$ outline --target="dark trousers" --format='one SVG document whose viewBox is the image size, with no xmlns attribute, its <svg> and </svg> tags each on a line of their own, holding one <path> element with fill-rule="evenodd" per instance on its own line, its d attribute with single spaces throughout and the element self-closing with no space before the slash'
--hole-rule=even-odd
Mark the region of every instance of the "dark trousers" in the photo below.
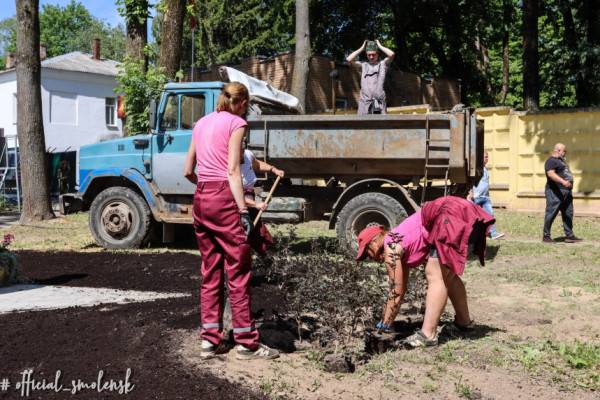
<svg viewBox="0 0 600 400">
<path fill-rule="evenodd" d="M 565 236 L 569 237 L 574 236 L 573 231 L 573 217 L 574 213 L 572 191 L 554 191 L 546 184 L 545 192 L 546 204 L 543 233 L 544 237 L 551 237 L 551 228 L 554 220 L 559 212 L 560 210 L 564 228 Z"/>
<path fill-rule="evenodd" d="M 202 322 L 201 334 L 202 338 L 218 345 L 223 338 L 223 328 L 222 323 L 224 299 L 224 280 L 227 284 L 232 313 L 233 332 L 235 341 L 251 349 L 257 348 L 259 341 L 259 333 L 255 327 L 251 312 L 250 296 L 251 250 L 241 224 L 238 209 L 227 181 L 221 182 L 199 182 L 195 194 L 193 206 L 194 227 L 198 245 L 202 258 L 201 272 L 202 278 L 200 292 L 201 324 Z"/>
</svg>

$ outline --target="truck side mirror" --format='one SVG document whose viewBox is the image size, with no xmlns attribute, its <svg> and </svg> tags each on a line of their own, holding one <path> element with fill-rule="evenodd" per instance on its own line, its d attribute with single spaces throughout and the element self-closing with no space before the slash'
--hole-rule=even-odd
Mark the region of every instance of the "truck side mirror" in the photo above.
<svg viewBox="0 0 600 400">
<path fill-rule="evenodd" d="M 154 101 L 154 99 L 150 101 L 149 110 L 149 127 L 151 131 L 154 131 L 156 128 L 157 105 L 156 100 L 155 99 Z"/>
</svg>

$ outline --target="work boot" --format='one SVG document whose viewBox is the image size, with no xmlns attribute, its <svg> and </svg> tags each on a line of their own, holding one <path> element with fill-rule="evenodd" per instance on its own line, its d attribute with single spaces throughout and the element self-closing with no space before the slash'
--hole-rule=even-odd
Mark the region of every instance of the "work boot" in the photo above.
<svg viewBox="0 0 600 400">
<path fill-rule="evenodd" d="M 249 349 L 241 344 L 236 347 L 236 359 L 241 360 L 268 359 L 266 360 L 274 359 L 279 357 L 279 351 L 271 348 L 263 344 L 259 344 L 258 348 L 254 350 Z"/>
<path fill-rule="evenodd" d="M 565 238 L 565 243 L 574 243 L 582 241 L 583 239 L 580 238 L 574 235 L 573 235 Z"/>
</svg>

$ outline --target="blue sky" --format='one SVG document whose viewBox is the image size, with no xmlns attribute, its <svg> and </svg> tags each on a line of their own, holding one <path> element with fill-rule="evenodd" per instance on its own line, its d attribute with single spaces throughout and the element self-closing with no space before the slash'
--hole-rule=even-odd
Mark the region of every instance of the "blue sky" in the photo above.
<svg viewBox="0 0 600 400">
<path fill-rule="evenodd" d="M 90 12 L 94 16 L 112 25 L 115 25 L 119 23 L 124 23 L 123 18 L 118 14 L 116 5 L 114 0 L 79 0 Z M 0 0 L 1 7 L 0 8 L 0 19 L 2 19 L 16 15 L 15 0 Z M 40 7 L 45 4 L 50 4 L 64 6 L 71 2 L 69 0 L 40 0 Z"/>
</svg>

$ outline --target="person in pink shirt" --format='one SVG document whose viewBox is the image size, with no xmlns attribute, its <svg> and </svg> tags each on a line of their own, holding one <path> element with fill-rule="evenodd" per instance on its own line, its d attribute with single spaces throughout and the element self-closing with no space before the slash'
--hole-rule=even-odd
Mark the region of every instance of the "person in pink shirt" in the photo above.
<svg viewBox="0 0 600 400">
<path fill-rule="evenodd" d="M 249 96 L 247 88 L 242 83 L 232 82 L 224 85 L 218 100 L 216 111 L 200 119 L 195 125 L 185 163 L 184 176 L 197 186 L 193 202 L 194 227 L 199 250 L 202 256 L 200 297 L 201 319 L 201 357 L 206 359 L 217 356 L 217 349 L 223 338 L 224 273 L 225 273 L 232 313 L 233 336 L 236 343 L 236 359 L 271 359 L 279 356 L 278 352 L 260 343 L 259 334 L 251 314 L 250 296 L 251 250 L 248 241 L 253 225 L 245 203 L 240 165 L 242 144 L 247 128 L 247 123 L 242 117 L 247 111 Z"/>
<path fill-rule="evenodd" d="M 389 231 L 378 225 L 364 228 L 358 236 L 359 249 L 356 258 L 357 262 L 368 258 L 386 264 L 390 286 L 382 320 L 376 326 L 379 332 L 391 332 L 391 327 L 398 313 L 407 288 L 409 269 L 425 264 L 425 271 L 428 284 L 425 315 L 422 328 L 404 340 L 405 344 L 412 347 L 433 346 L 438 344 L 437 326 L 448 296 L 456 312 L 454 327 L 459 330 L 470 330 L 472 323 L 469 313 L 465 287 L 459 276 L 452 270 L 440 264 L 436 248 L 429 243 L 429 233 L 423 225 L 421 209 L 404 220 L 396 227 Z"/>
</svg>

